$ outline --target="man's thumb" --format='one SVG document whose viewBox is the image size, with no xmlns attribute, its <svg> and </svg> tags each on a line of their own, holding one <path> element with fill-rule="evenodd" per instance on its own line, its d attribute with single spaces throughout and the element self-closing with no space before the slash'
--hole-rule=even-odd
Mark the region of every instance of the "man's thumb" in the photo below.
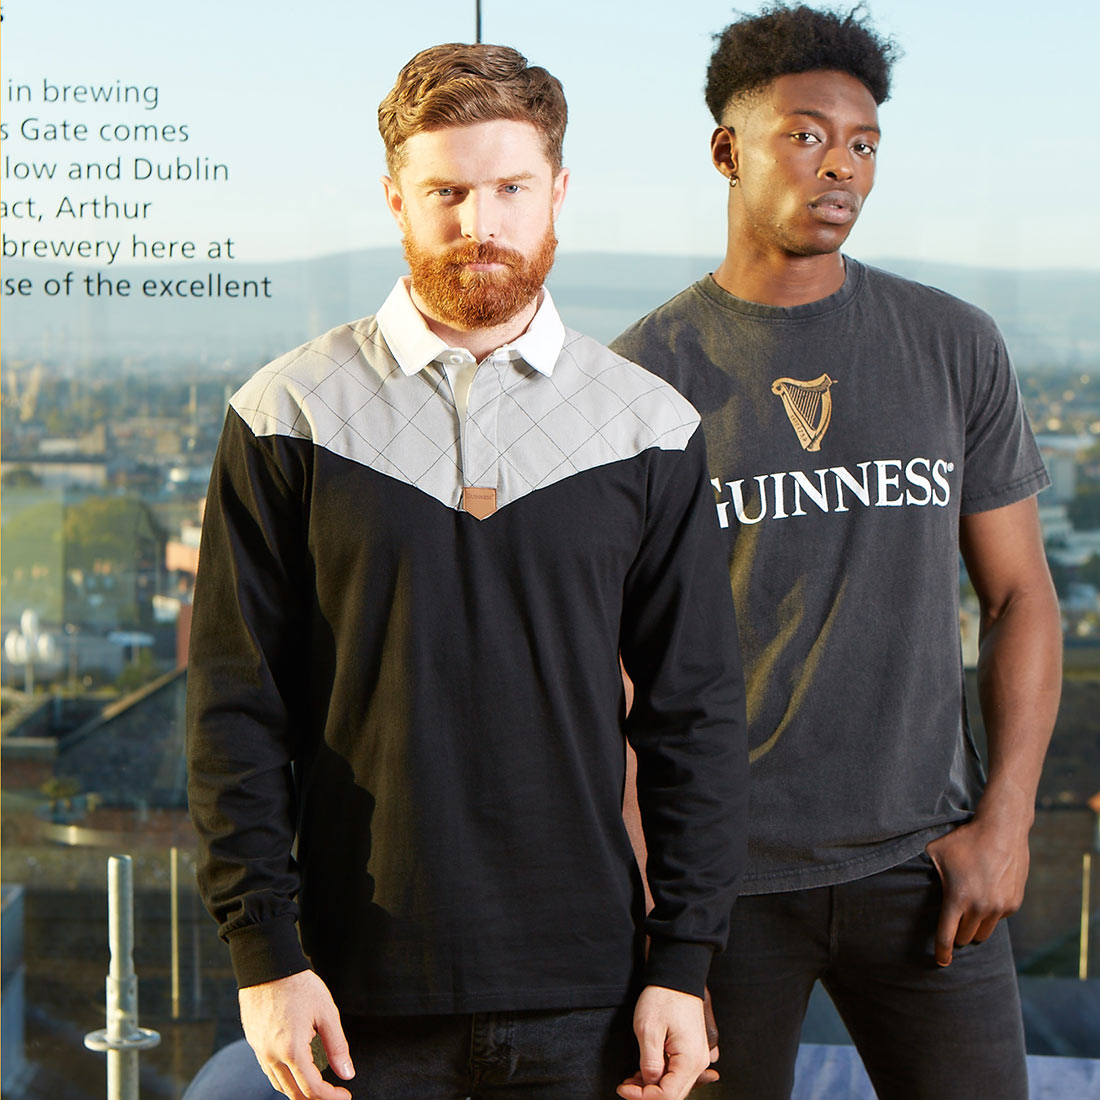
<svg viewBox="0 0 1100 1100">
<path fill-rule="evenodd" d="M 640 1038 L 640 1058 L 639 1067 L 642 1078 L 644 1084 L 658 1084 L 664 1075 L 665 1069 L 664 1036 L 656 1036 L 651 1034 Z"/>
<path fill-rule="evenodd" d="M 354 1077 L 354 1068 L 351 1060 L 349 1047 L 340 1023 L 338 1014 L 334 1007 L 331 1014 L 326 1013 L 323 1018 L 317 1021 L 317 1032 L 321 1039 L 329 1065 L 341 1079 L 348 1080 Z"/>
</svg>

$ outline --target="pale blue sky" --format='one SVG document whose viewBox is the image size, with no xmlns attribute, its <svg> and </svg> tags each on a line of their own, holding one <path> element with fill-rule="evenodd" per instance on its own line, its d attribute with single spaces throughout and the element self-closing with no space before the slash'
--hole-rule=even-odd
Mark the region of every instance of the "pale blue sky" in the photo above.
<svg viewBox="0 0 1100 1100">
<path fill-rule="evenodd" d="M 28 115 L 51 121 L 186 123 L 193 138 L 185 145 L 148 146 L 28 142 L 12 133 L 1 151 L 13 160 L 71 159 L 156 158 L 205 156 L 230 166 L 229 183 L 145 185 L 140 196 L 155 203 L 143 231 L 149 238 L 235 239 L 239 259 L 273 261 L 397 243 L 376 179 L 384 168 L 374 111 L 403 61 L 427 44 L 473 38 L 473 4 L 424 0 L 408 4 L 314 0 L 191 0 L 185 5 L 133 0 L 3 0 L 1 107 L 10 132 Z M 896 71 L 894 96 L 881 110 L 884 133 L 877 184 L 848 249 L 867 258 L 895 256 L 999 267 L 1100 269 L 1100 211 L 1094 191 L 1100 172 L 1095 72 L 1100 6 L 1089 0 L 1054 0 L 1045 4 L 979 0 L 871 0 L 870 9 L 879 29 L 896 37 L 906 52 Z M 483 0 L 483 37 L 514 45 L 562 78 L 572 112 L 565 153 L 574 177 L 559 229 L 563 249 L 717 255 L 722 251 L 725 189 L 708 160 L 709 119 L 701 92 L 712 35 L 735 16 L 726 0 L 620 0 L 532 5 Z M 135 197 L 135 185 L 60 182 L 33 190 L 47 216 L 37 224 L 4 218 L 8 237 L 129 237 L 136 224 L 52 219 L 59 197 Z M 159 108 L 41 105 L 42 80 L 58 84 L 137 83 L 159 85 Z M 7 102 L 9 80 L 32 86 L 33 104 Z M 30 185 L 4 179 L 4 198 L 11 203 L 30 191 Z"/>
</svg>

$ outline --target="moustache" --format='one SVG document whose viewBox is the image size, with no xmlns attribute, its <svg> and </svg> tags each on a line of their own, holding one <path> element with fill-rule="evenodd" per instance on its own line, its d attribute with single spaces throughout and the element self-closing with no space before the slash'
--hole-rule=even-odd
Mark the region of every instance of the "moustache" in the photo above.
<svg viewBox="0 0 1100 1100">
<path fill-rule="evenodd" d="M 512 268 L 522 263 L 522 255 L 516 251 L 497 245 L 492 242 L 481 242 L 449 250 L 441 259 L 443 264 L 450 266 L 458 266 L 470 263 L 499 263 Z"/>
</svg>

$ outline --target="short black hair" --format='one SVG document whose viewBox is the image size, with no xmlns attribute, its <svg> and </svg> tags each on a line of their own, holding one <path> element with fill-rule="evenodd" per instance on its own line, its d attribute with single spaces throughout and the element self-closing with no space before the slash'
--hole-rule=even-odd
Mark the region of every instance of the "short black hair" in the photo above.
<svg viewBox="0 0 1100 1100">
<path fill-rule="evenodd" d="M 889 97 L 891 67 L 901 52 L 893 40 L 879 36 L 863 16 L 863 4 L 845 13 L 815 9 L 803 4 L 793 7 L 778 2 L 763 9 L 758 15 L 747 16 L 714 36 L 717 44 L 709 63 L 705 93 L 707 105 L 717 123 L 732 100 L 759 91 L 781 76 L 820 70 L 844 71 L 862 82 L 879 105 Z"/>
</svg>

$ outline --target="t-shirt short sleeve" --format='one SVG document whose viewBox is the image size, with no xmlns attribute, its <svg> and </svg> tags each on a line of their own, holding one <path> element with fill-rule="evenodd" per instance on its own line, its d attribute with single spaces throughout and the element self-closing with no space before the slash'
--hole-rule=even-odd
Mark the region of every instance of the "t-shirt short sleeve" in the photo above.
<svg viewBox="0 0 1100 1100">
<path fill-rule="evenodd" d="M 977 337 L 978 347 L 966 427 L 964 478 L 960 506 L 961 514 L 970 514 L 1007 506 L 1033 495 L 1051 484 L 1025 412 L 1018 384 L 1003 339 L 991 320 L 983 314 L 984 330 Z"/>
</svg>

